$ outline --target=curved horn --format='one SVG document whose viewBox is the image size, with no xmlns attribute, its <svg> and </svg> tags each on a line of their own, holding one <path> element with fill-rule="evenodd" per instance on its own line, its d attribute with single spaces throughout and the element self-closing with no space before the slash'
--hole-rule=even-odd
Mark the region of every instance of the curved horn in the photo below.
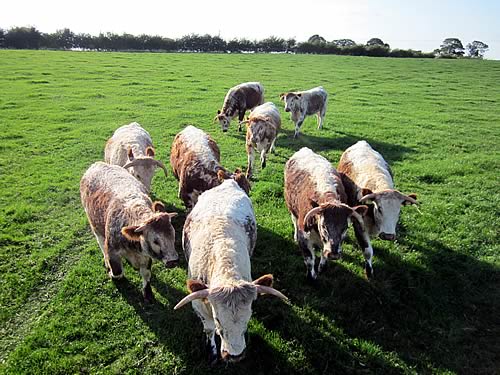
<svg viewBox="0 0 500 375">
<path fill-rule="evenodd" d="M 415 199 L 407 195 L 403 194 L 398 191 L 397 192 L 399 197 L 405 201 L 406 201 L 412 204 L 419 205 L 419 202 Z"/>
<path fill-rule="evenodd" d="M 133 160 L 127 163 L 122 167 L 126 169 L 139 165 L 140 163 L 141 165 L 141 159 L 133 159 Z"/>
<path fill-rule="evenodd" d="M 277 290 L 271 287 L 260 285 L 256 285 L 256 287 L 257 293 L 273 295 L 285 301 L 288 301 L 288 297 L 287 297 L 283 294 Z"/>
<path fill-rule="evenodd" d="M 368 194 L 362 197 L 359 201 L 360 203 L 364 203 L 364 201 L 368 200 L 372 200 L 376 198 L 376 193 L 370 193 L 372 194 Z"/>
<path fill-rule="evenodd" d="M 177 304 L 174 308 L 174 310 L 176 310 L 180 308 L 186 304 L 194 300 L 207 298 L 209 294 L 209 290 L 207 289 L 202 289 L 189 294 L 185 297 L 179 302 Z"/>
<path fill-rule="evenodd" d="M 321 212 L 322 208 L 320 207 L 316 207 L 307 212 L 307 213 L 304 218 L 304 225 L 308 224 L 307 223 L 310 219 L 312 217 L 320 212 Z"/>
<path fill-rule="evenodd" d="M 155 162 L 156 166 L 162 169 L 163 169 L 165 176 L 168 177 L 167 169 L 164 164 L 160 161 L 155 159 Z"/>
</svg>

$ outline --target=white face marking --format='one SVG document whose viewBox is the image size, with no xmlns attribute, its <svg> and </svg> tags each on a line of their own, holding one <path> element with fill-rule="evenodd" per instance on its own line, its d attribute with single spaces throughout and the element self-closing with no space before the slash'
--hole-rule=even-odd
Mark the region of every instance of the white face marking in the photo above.
<svg viewBox="0 0 500 375">
<path fill-rule="evenodd" d="M 399 218 L 401 206 L 401 200 L 397 198 L 393 197 L 382 197 L 376 199 L 374 212 L 375 222 L 379 230 L 379 233 L 396 234 L 396 226 Z"/>
<path fill-rule="evenodd" d="M 231 356 L 238 356 L 244 351 L 246 344 L 244 335 L 247 330 L 248 323 L 251 317 L 252 313 L 251 307 L 253 300 L 249 300 L 233 309 L 224 304 L 212 304 L 213 315 L 217 332 L 221 339 L 221 352 L 224 351 L 228 352 Z"/>
</svg>

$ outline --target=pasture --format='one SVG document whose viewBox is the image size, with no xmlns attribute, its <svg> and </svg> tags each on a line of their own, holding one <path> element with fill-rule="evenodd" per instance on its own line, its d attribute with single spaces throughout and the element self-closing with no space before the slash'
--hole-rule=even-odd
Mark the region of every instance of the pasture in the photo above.
<svg viewBox="0 0 500 375">
<path fill-rule="evenodd" d="M 298 55 L 149 54 L 0 50 L 0 373 L 11 373 L 286 374 L 378 373 L 385 374 L 439 373 L 492 374 L 500 369 L 500 257 L 499 253 L 500 201 L 500 61 L 400 59 Z M 118 126 L 137 121 L 152 134 L 158 157 L 169 167 L 170 146 L 175 134 L 189 123 L 208 131 L 220 146 L 222 164 L 231 170 L 247 167 L 243 133 L 238 133 L 235 121 L 225 135 L 212 121 L 229 87 L 244 81 L 262 81 L 268 99 L 279 105 L 284 127 L 277 141 L 277 153 L 269 156 L 266 169 L 255 168 L 251 196 L 258 223 L 258 239 L 252 262 L 252 276 L 273 273 L 276 287 L 290 298 L 289 305 L 266 295 L 254 301 L 254 313 L 249 326 L 247 358 L 238 364 L 209 367 L 204 350 L 202 326 L 189 305 L 175 312 L 172 307 L 186 294 L 186 264 L 179 240 L 185 214 L 172 173 L 166 178 L 160 170 L 153 179 L 152 195 L 180 214 L 173 222 L 181 265 L 173 270 L 154 263 L 152 285 L 156 300 L 151 306 L 142 302 L 140 275 L 126 264 L 126 279 L 115 283 L 107 277 L 100 250 L 90 231 L 79 197 L 79 179 L 92 162 L 103 159 L 104 144 Z M 292 224 L 283 200 L 283 167 L 288 157 L 305 145 L 336 163 L 344 149 L 364 138 L 390 162 L 399 191 L 418 194 L 420 212 L 414 207 L 403 207 L 397 243 L 373 239 L 375 280 L 368 282 L 363 275 L 363 257 L 350 228 L 342 260 L 331 264 L 316 287 L 306 283 L 303 259 L 292 237 Z M 299 140 L 293 140 L 293 125 L 278 98 L 281 91 L 310 88 L 321 84 L 331 94 L 323 131 L 316 130 L 315 117 L 305 119 Z"/>
</svg>

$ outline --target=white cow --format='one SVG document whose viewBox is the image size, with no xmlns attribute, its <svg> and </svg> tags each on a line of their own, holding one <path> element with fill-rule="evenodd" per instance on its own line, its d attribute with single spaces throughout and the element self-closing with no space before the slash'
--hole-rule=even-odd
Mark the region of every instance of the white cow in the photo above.
<svg viewBox="0 0 500 375">
<path fill-rule="evenodd" d="M 280 99 L 285 102 L 285 112 L 291 112 L 291 118 L 295 125 L 295 132 L 294 137 L 297 138 L 300 132 L 300 128 L 305 119 L 306 116 L 316 114 L 318 122 L 318 129 L 322 128 L 327 107 L 328 95 L 325 89 L 321 86 L 309 90 L 297 92 L 289 92 L 280 94 Z"/>
<path fill-rule="evenodd" d="M 215 341 L 215 332 L 221 337 L 220 353 L 224 361 L 237 361 L 241 359 L 246 345 L 244 336 L 252 311 L 251 306 L 259 293 L 271 294 L 286 300 L 285 296 L 271 287 L 273 279 L 272 275 L 266 275 L 252 282 L 250 257 L 256 244 L 257 229 L 254 212 L 250 199 L 233 179 L 228 179 L 218 186 L 204 192 L 187 218 L 183 230 L 183 246 L 188 263 L 188 288 L 191 293 L 179 302 L 174 308 L 177 309 L 191 301 L 193 308 L 202 321 L 210 349 L 210 358 L 213 364 L 217 359 L 217 349 Z"/>
<path fill-rule="evenodd" d="M 146 186 L 147 190 L 150 191 L 151 183 L 155 170 L 158 166 L 164 170 L 165 175 L 167 175 L 167 169 L 161 161 L 154 159 L 155 153 L 152 140 L 150 134 L 136 122 L 122 126 L 115 131 L 113 135 L 107 142 L 105 148 L 105 159 L 106 163 L 118 165 L 123 167 Z"/>
<path fill-rule="evenodd" d="M 394 184 L 391 169 L 380 153 L 376 151 L 365 141 L 359 141 L 344 152 L 341 157 L 338 167 L 346 192 L 349 204 L 368 204 L 368 211 L 364 218 L 364 228 L 358 227 L 354 228 L 359 243 L 365 252 L 372 252 L 369 238 L 378 236 L 384 240 L 394 241 L 396 237 L 396 227 L 402 205 L 417 204 L 415 193 L 406 195 L 394 189 Z M 366 268 L 367 275 L 371 276 L 371 266 Z"/>
</svg>

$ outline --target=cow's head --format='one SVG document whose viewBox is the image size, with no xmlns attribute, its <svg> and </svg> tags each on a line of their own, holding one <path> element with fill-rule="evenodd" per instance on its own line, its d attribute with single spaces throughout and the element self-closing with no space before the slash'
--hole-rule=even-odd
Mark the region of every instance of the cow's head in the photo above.
<svg viewBox="0 0 500 375">
<path fill-rule="evenodd" d="M 317 225 L 319 234 L 323 244 L 323 256 L 333 259 L 339 259 L 341 255 L 342 251 L 341 245 L 347 233 L 349 220 L 357 220 L 362 224 L 362 217 L 366 214 L 368 207 L 364 205 L 356 206 L 352 208 L 344 204 L 343 203 L 326 203 L 312 209 L 307 213 L 304 219 L 304 224 L 306 228 L 310 228 L 315 224 Z"/>
<path fill-rule="evenodd" d="M 232 174 L 228 173 L 227 171 L 223 169 L 219 169 L 218 173 L 217 171 L 217 176 L 220 183 L 221 183 L 225 180 L 230 178 L 234 179 L 241 189 L 244 190 L 247 195 L 249 195 L 249 194 L 251 187 L 249 180 L 247 179 L 245 175 L 240 169 L 236 169 L 234 173 Z"/>
<path fill-rule="evenodd" d="M 220 286 L 210 287 L 198 280 L 188 280 L 187 284 L 190 294 L 181 300 L 173 309 L 177 309 L 190 302 L 199 299 L 205 299 L 210 303 L 217 333 L 221 339 L 221 356 L 224 361 L 236 362 L 243 358 L 245 347 L 246 349 L 245 334 L 252 312 L 252 304 L 259 294 L 268 294 L 276 296 L 287 301 L 287 297 L 272 287 L 273 275 L 267 274 L 252 282 L 241 281 L 235 285 L 229 286 Z"/>
<path fill-rule="evenodd" d="M 165 212 L 165 206 L 160 202 L 154 202 L 152 207 L 155 213 L 151 218 L 139 225 L 126 226 L 122 228 L 122 233 L 129 241 L 136 242 L 140 242 L 142 253 L 152 258 L 162 261 L 166 267 L 171 268 L 176 266 L 178 262 L 178 255 L 174 247 L 175 237 L 175 232 L 170 220 L 178 214 Z"/>
<path fill-rule="evenodd" d="M 145 185 L 148 189 L 150 188 L 152 179 L 156 168 L 162 168 L 167 177 L 167 170 L 165 166 L 161 161 L 154 159 L 155 153 L 153 147 L 146 147 L 146 156 L 135 157 L 135 156 L 131 147 L 128 151 L 128 161 L 123 167 L 129 171 L 134 177 Z"/>
<path fill-rule="evenodd" d="M 300 102 L 302 95 L 301 93 L 287 92 L 289 93 L 284 93 L 280 94 L 280 100 L 284 101 L 285 103 L 285 112 L 296 112 L 300 111 Z"/>
<path fill-rule="evenodd" d="M 379 235 L 380 239 L 394 241 L 396 238 L 396 227 L 400 213 L 401 205 L 417 204 L 416 200 L 417 196 L 414 194 L 405 195 L 396 190 L 385 190 L 374 194 L 370 189 L 364 188 L 361 193 L 362 196 L 360 200 L 361 203 L 372 204 L 374 226 L 375 233 L 370 233 L 373 235 Z"/>
<path fill-rule="evenodd" d="M 214 122 L 218 121 L 220 125 L 223 132 L 227 132 L 231 119 L 231 117 L 223 113 L 219 110 L 218 109 L 217 114 L 214 119 Z"/>
</svg>

